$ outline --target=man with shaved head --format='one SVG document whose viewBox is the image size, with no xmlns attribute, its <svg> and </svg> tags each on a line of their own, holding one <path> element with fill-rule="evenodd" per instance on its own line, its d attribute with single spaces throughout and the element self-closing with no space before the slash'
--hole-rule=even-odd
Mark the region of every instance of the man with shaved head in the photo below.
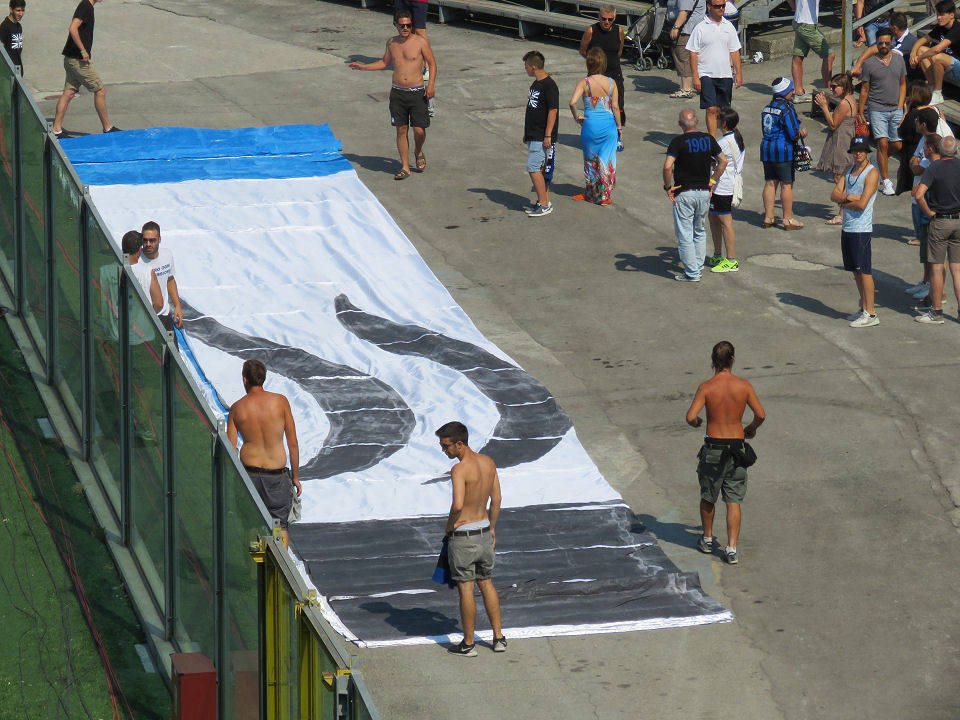
<svg viewBox="0 0 960 720">
<path fill-rule="evenodd" d="M 679 115 L 679 124 L 683 132 L 671 141 L 663 168 L 664 189 L 673 204 L 674 223 L 680 259 L 684 266 L 684 272 L 674 276 L 678 282 L 699 282 L 702 274 L 706 252 L 706 239 L 705 222 L 713 189 L 726 166 L 727 160 L 714 136 L 697 130 L 698 119 L 694 109 L 683 109 Z"/>
</svg>

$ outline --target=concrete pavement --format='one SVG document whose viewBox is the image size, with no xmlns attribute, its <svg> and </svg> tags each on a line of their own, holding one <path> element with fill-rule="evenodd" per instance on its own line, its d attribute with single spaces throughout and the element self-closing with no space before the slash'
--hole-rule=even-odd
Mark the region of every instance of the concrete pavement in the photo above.
<svg viewBox="0 0 960 720">
<path fill-rule="evenodd" d="M 637 718 L 952 718 L 960 715 L 957 546 L 960 459 L 953 431 L 960 419 L 952 388 L 960 357 L 960 331 L 952 298 L 944 327 L 914 324 L 903 288 L 920 278 L 907 198 L 878 198 L 874 251 L 881 326 L 854 331 L 842 320 L 858 303 L 852 279 L 840 269 L 839 232 L 827 226 L 829 183 L 808 173 L 798 179 L 796 212 L 808 225 L 801 233 L 759 229 L 759 116 L 771 78 L 789 70 L 786 62 L 749 66 L 735 100 L 748 146 L 744 208 L 736 216 L 742 271 L 686 286 L 671 280 L 676 263 L 670 206 L 660 189 L 659 169 L 681 104 L 664 96 L 675 85 L 669 72 L 627 72 L 625 146 L 612 207 L 587 206 L 570 199 L 583 185 L 575 122 L 562 106 L 553 215 L 534 221 L 520 211 L 532 196 L 520 141 L 527 85 L 520 58 L 527 49 L 541 49 L 566 101 L 584 67 L 570 44 L 534 43 L 474 26 L 428 26 L 440 67 L 437 118 L 427 137 L 428 171 L 399 184 L 391 179 L 398 166 L 386 102 L 390 74 L 349 71 L 346 61 L 379 57 L 391 28 L 389 15 L 341 4 L 295 0 L 120 3 L 98 4 L 94 59 L 107 86 L 111 121 L 124 128 L 172 125 L 219 127 L 329 121 L 358 172 L 483 332 L 553 391 L 572 418 L 587 451 L 683 570 L 699 571 L 705 589 L 735 612 L 736 622 L 698 628 L 511 642 L 507 655 L 454 659 L 435 646 L 361 651 L 362 665 L 379 707 L 387 718 Z M 697 384 L 709 375 L 709 350 L 721 338 L 737 346 L 737 371 L 753 382 L 769 416 L 754 446 L 760 455 L 745 505 L 741 565 L 731 568 L 693 549 L 699 525 L 694 465 L 700 436 L 682 418 Z M 68 3 L 31 0 L 24 22 L 26 75 L 50 117 L 61 81 L 59 55 L 72 11 Z M 82 132 L 99 129 L 88 93 L 73 101 L 65 126 Z M 806 121 L 816 153 L 824 140 L 820 125 Z"/>
</svg>

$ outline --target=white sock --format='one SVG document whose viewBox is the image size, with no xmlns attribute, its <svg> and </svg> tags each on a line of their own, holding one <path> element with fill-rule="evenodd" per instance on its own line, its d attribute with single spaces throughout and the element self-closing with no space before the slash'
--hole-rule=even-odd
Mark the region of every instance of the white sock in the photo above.
<svg viewBox="0 0 960 720">
<path fill-rule="evenodd" d="M 727 547 L 726 545 L 726 551 L 729 552 L 735 552 L 737 551 L 736 547 L 732 547 L 728 545 Z"/>
<path fill-rule="evenodd" d="M 713 539 L 713 537 L 711 536 L 704 536 L 703 539 L 705 543 L 712 543 Z"/>
</svg>

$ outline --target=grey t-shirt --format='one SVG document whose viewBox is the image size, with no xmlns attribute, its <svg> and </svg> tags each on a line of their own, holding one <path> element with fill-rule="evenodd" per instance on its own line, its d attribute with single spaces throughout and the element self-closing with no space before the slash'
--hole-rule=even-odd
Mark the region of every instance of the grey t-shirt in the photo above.
<svg viewBox="0 0 960 720">
<path fill-rule="evenodd" d="M 861 77 L 864 82 L 869 82 L 869 90 L 866 108 L 869 111 L 890 111 L 897 108 L 899 100 L 900 79 L 906 77 L 906 68 L 902 54 L 890 51 L 891 58 L 889 66 L 883 62 L 876 56 L 871 57 L 863 64 Z"/>
<path fill-rule="evenodd" d="M 679 0 L 678 7 L 678 11 L 687 11 L 690 13 L 681 30 L 681 34 L 690 34 L 693 30 L 705 17 L 707 0 Z"/>
<path fill-rule="evenodd" d="M 960 213 L 960 160 L 954 159 L 943 159 L 933 163 L 926 169 L 921 177 L 921 182 L 928 187 L 925 198 L 931 210 L 937 213 Z"/>
</svg>

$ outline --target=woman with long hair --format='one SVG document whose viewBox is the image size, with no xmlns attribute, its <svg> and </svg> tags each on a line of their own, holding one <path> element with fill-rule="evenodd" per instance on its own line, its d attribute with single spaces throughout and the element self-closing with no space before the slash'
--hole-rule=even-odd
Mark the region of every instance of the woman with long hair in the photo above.
<svg viewBox="0 0 960 720">
<path fill-rule="evenodd" d="M 732 220 L 732 205 L 737 175 L 742 177 L 745 144 L 738 128 L 739 114 L 730 107 L 721 107 L 718 116 L 718 128 L 721 134 L 719 144 L 727 161 L 726 168 L 715 186 L 710 201 L 710 208 L 708 216 L 714 248 L 714 255 L 704 262 L 714 273 L 733 272 L 739 271 L 739 264 L 736 258 L 735 245 L 736 238 Z"/>
<path fill-rule="evenodd" d="M 616 153 L 621 130 L 618 92 L 614 81 L 604 74 L 606 66 L 606 56 L 599 47 L 589 49 L 586 58 L 587 76 L 577 84 L 569 105 L 575 119 L 581 125 L 581 144 L 584 160 L 585 192 L 574 197 L 602 205 L 609 204 L 616 179 Z M 579 111 L 578 104 L 582 101 L 583 112 Z"/>
<path fill-rule="evenodd" d="M 827 99 L 824 93 L 816 93 L 814 100 L 822 110 L 830 131 L 823 147 L 817 169 L 831 174 L 836 185 L 854 160 L 848 151 L 851 141 L 855 135 L 855 120 L 857 113 L 857 108 L 851 76 L 847 72 L 832 76 L 829 89 L 839 101 L 835 109 L 831 110 Z M 842 208 L 838 208 L 838 213 L 826 222 L 830 225 L 838 225 L 842 223 Z"/>
</svg>

